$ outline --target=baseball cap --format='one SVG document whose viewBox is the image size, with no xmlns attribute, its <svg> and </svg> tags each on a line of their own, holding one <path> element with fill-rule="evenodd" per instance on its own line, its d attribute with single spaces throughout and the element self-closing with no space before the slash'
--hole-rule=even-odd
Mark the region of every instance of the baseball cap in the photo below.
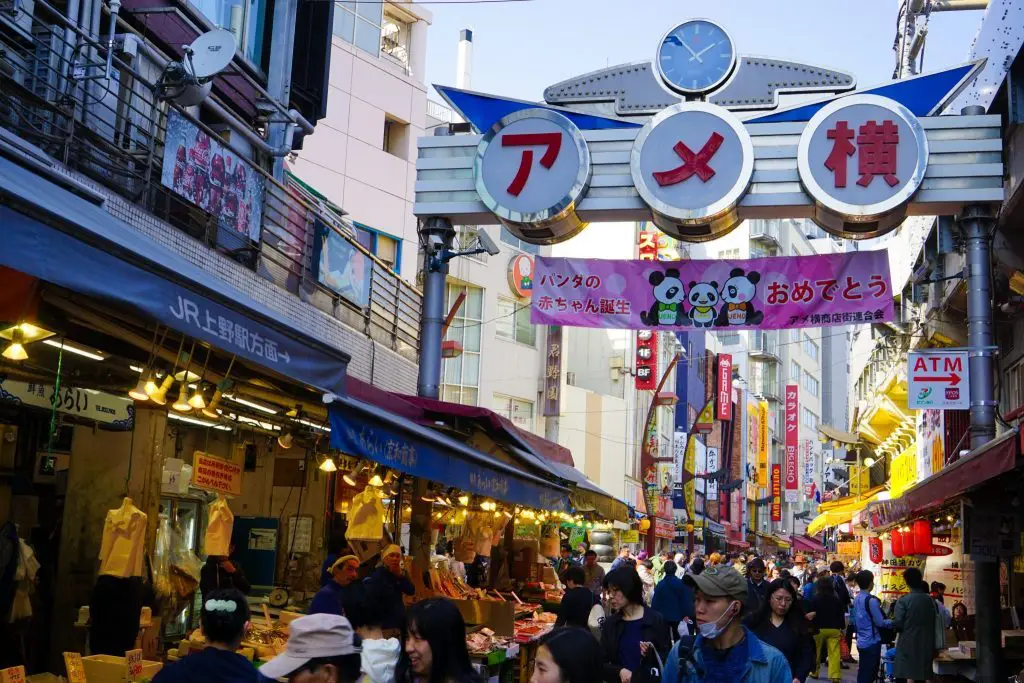
<svg viewBox="0 0 1024 683">
<path fill-rule="evenodd" d="M 361 649 L 356 645 L 354 631 L 349 620 L 342 616 L 331 614 L 316 614 L 297 618 L 289 624 L 289 638 L 285 652 L 264 664 L 259 670 L 262 675 L 273 680 L 290 675 L 313 659 L 322 658 L 329 658 L 359 653 Z"/>
<path fill-rule="evenodd" d="M 708 596 L 713 597 L 730 597 L 744 600 L 748 594 L 747 580 L 736 570 L 730 566 L 717 565 L 706 568 L 700 575 L 688 574 L 684 577 L 684 582 Z"/>
<path fill-rule="evenodd" d="M 332 573 L 336 570 L 342 568 L 346 562 L 351 561 L 356 561 L 357 565 L 359 564 L 359 559 L 356 555 L 352 554 L 348 554 L 340 557 L 332 564 L 330 568 L 330 572 Z"/>
</svg>

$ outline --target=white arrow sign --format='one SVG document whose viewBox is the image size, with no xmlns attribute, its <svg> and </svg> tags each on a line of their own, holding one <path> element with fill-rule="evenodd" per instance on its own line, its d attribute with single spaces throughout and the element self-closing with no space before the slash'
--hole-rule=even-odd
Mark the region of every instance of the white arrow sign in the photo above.
<svg viewBox="0 0 1024 683">
<path fill-rule="evenodd" d="M 969 392 L 968 351 L 952 351 L 930 352 L 910 352 L 908 360 L 908 372 L 909 408 L 914 410 L 931 409 L 948 409 L 962 410 L 970 408 Z"/>
</svg>

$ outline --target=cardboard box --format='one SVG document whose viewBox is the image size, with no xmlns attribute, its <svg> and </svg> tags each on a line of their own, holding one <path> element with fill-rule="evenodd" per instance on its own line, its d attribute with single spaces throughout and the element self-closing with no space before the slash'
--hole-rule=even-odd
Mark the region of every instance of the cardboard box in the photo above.
<svg viewBox="0 0 1024 683">
<path fill-rule="evenodd" d="M 123 683 L 126 671 L 126 661 L 124 656 L 100 655 L 92 655 L 82 658 L 86 679 L 91 683 Z M 163 665 L 161 662 L 147 661 L 143 660 L 143 666 L 142 677 L 151 680 L 161 669 Z"/>
</svg>

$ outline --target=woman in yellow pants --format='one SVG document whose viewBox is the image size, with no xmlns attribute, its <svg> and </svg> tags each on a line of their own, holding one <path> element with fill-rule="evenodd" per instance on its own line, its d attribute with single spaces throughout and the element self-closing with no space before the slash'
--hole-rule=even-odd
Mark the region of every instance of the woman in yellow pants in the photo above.
<svg viewBox="0 0 1024 683">
<path fill-rule="evenodd" d="M 837 683 L 841 680 L 841 662 L 840 641 L 845 625 L 846 610 L 835 594 L 831 578 L 826 577 L 816 580 L 809 617 L 813 613 L 813 622 L 818 631 L 815 640 L 818 662 L 822 662 L 822 649 L 827 649 L 828 677 L 830 681 Z"/>
</svg>

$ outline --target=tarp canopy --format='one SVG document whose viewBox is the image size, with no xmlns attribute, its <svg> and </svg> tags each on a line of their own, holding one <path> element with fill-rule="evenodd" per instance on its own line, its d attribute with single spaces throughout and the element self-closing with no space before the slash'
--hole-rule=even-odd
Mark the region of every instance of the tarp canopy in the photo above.
<svg viewBox="0 0 1024 683">
<path fill-rule="evenodd" d="M 592 511 L 596 512 L 607 520 L 625 522 L 629 521 L 629 511 L 627 505 L 602 489 L 595 484 L 581 472 L 574 467 L 551 461 L 550 465 L 553 470 L 571 483 L 573 490 L 571 494 L 571 498 L 574 508 L 579 511 Z"/>
<path fill-rule="evenodd" d="M 824 545 L 818 541 L 805 535 L 794 535 L 791 537 L 793 549 L 797 551 L 815 553 L 825 553 L 826 549 Z"/>
<path fill-rule="evenodd" d="M 885 490 L 885 486 L 880 486 L 869 490 L 862 494 L 843 498 L 826 503 L 822 503 L 819 507 L 819 514 L 808 526 L 806 532 L 807 536 L 813 536 L 830 527 L 851 522 L 853 515 L 863 509 L 880 495 Z"/>
<path fill-rule="evenodd" d="M 822 424 L 818 426 L 818 431 L 829 439 L 845 444 L 850 445 L 857 444 L 860 440 L 859 434 L 842 431 L 829 425 Z"/>
</svg>

